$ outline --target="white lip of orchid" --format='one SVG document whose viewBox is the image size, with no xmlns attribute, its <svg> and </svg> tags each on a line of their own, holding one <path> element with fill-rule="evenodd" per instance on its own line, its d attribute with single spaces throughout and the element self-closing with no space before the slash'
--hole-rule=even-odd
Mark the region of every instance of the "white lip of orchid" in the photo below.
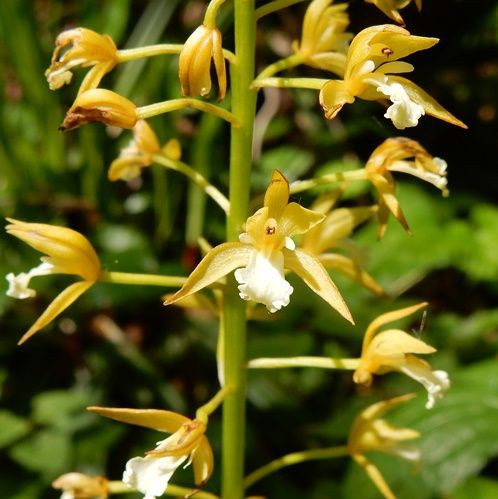
<svg viewBox="0 0 498 499">
<path fill-rule="evenodd" d="M 396 128 L 402 130 L 408 127 L 413 127 L 417 125 L 421 116 L 425 115 L 425 111 L 423 107 L 411 100 L 403 86 L 399 82 L 387 83 L 387 78 L 385 83 L 375 82 L 378 91 L 389 97 L 392 103 L 383 116 L 391 120 Z"/>
<path fill-rule="evenodd" d="M 45 262 L 25 273 L 23 272 L 17 275 L 13 273 L 7 274 L 6 278 L 9 283 L 9 287 L 6 293 L 8 296 L 19 299 L 24 299 L 36 296 L 36 291 L 28 287 L 30 282 L 31 278 L 50 274 L 53 272 L 54 266 L 50 263 Z"/>
<path fill-rule="evenodd" d="M 436 401 L 443 398 L 446 392 L 450 387 L 451 383 L 447 372 L 442 370 L 437 370 L 433 371 L 428 367 L 421 365 L 410 363 L 399 368 L 399 370 L 413 379 L 420 383 L 426 388 L 428 395 L 428 399 L 426 405 L 425 404 L 426 409 L 431 409 L 435 406 Z"/>
<path fill-rule="evenodd" d="M 144 499 L 152 499 L 163 495 L 168 485 L 169 481 L 176 470 L 188 457 L 186 454 L 178 457 L 171 456 L 161 457 L 148 456 L 144 458 L 140 457 L 134 457 L 127 462 L 125 470 L 123 474 L 123 482 L 133 488 L 144 494 Z"/>
<path fill-rule="evenodd" d="M 64 491 L 61 496 L 60 499 L 75 499 L 75 496 L 73 492 L 68 491 Z"/>
<path fill-rule="evenodd" d="M 391 164 L 388 168 L 389 171 L 393 171 L 410 174 L 411 175 L 419 178 L 430 183 L 439 189 L 445 192 L 447 185 L 446 171 L 447 163 L 440 158 L 432 158 L 438 169 L 438 172 L 431 172 L 411 166 L 407 161 L 397 161 Z"/>
<path fill-rule="evenodd" d="M 294 288 L 285 280 L 284 273 L 284 258 L 282 252 L 278 251 L 274 251 L 268 255 L 255 249 L 247 266 L 241 269 L 237 269 L 234 273 L 235 278 L 239 284 L 238 288 L 240 297 L 245 300 L 251 300 L 264 304 L 271 313 L 273 313 L 288 305 Z M 242 243 L 246 238 L 240 238 Z"/>
</svg>

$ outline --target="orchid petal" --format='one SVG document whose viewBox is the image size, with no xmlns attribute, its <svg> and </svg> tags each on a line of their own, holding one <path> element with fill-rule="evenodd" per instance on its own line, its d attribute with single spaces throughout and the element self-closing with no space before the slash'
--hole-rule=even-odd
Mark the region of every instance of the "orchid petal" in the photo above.
<svg viewBox="0 0 498 499">
<path fill-rule="evenodd" d="M 291 236 L 305 233 L 325 219 L 324 215 L 305 208 L 296 203 L 290 203 L 285 208 L 281 217 L 278 222 L 278 232 L 283 236 L 291 237 Z"/>
<path fill-rule="evenodd" d="M 397 82 L 401 84 L 412 101 L 422 106 L 427 114 L 467 130 L 468 126 L 453 115 L 442 106 L 426 92 L 411 81 L 400 76 L 395 76 L 393 75 L 388 77 L 388 82 Z"/>
<path fill-rule="evenodd" d="M 265 193 L 264 202 L 264 207 L 268 207 L 268 217 L 277 220 L 282 216 L 289 200 L 289 185 L 287 180 L 278 170 L 274 170 L 272 175 L 271 182 Z"/>
<path fill-rule="evenodd" d="M 149 428 L 155 430 L 169 433 L 173 433 L 180 429 L 182 425 L 191 421 L 189 418 L 174 412 L 163 410 L 147 409 L 112 408 L 95 406 L 87 407 L 87 411 L 121 422 Z"/>
<path fill-rule="evenodd" d="M 215 69 L 218 81 L 219 95 L 219 100 L 224 99 L 226 93 L 227 81 L 226 68 L 225 61 L 223 53 L 222 44 L 222 38 L 221 34 L 219 30 L 215 29 L 212 34 L 213 45 L 212 52 Z"/>
<path fill-rule="evenodd" d="M 81 282 L 74 283 L 66 288 L 53 300 L 42 314 L 30 328 L 22 337 L 17 344 L 21 345 L 53 320 L 67 308 L 80 296 L 92 286 L 95 282 L 85 281 L 79 281 Z"/>
<path fill-rule="evenodd" d="M 319 259 L 325 268 L 332 268 L 342 273 L 357 282 L 370 291 L 379 296 L 385 296 L 385 293 L 381 286 L 376 282 L 372 276 L 365 271 L 352 259 L 343 255 L 335 254 L 325 254 L 319 256 Z"/>
<path fill-rule="evenodd" d="M 380 357 L 388 357 L 393 355 L 413 353 L 416 354 L 428 354 L 436 352 L 435 348 L 401 330 L 390 329 L 382 332 L 376 335 L 368 345 L 367 351 L 361 355 Z M 383 366 L 388 363 L 382 362 Z"/>
<path fill-rule="evenodd" d="M 209 479 L 212 474 L 214 466 L 214 458 L 212 449 L 206 437 L 202 437 L 201 442 L 197 448 L 192 453 L 192 463 L 194 471 L 194 476 L 196 485 L 201 486 Z"/>
<path fill-rule="evenodd" d="M 329 304 L 347 320 L 354 324 L 351 314 L 344 300 L 330 276 L 317 257 L 304 251 L 300 250 L 291 251 L 283 249 L 285 267 L 296 273 L 305 283 L 311 289 Z"/>
<path fill-rule="evenodd" d="M 428 302 L 422 302 L 422 303 L 401 309 L 385 313 L 381 315 L 372 321 L 368 327 L 365 333 L 363 344 L 364 349 L 370 342 L 372 338 L 378 330 L 384 325 L 393 322 L 411 315 L 421 309 L 426 307 L 428 304 Z"/>
<path fill-rule="evenodd" d="M 350 104 L 354 102 L 355 97 L 349 93 L 343 80 L 330 80 L 321 88 L 319 96 L 319 102 L 323 109 L 327 119 L 334 119 L 344 105 L 348 103 Z"/>
<path fill-rule="evenodd" d="M 167 299 L 164 303 L 166 305 L 172 304 L 184 297 L 194 293 L 218 280 L 222 277 L 228 274 L 233 270 L 247 265 L 254 251 L 254 247 L 237 242 L 228 242 L 215 247 L 207 254 L 190 275 L 181 289 L 176 293 Z"/>
</svg>

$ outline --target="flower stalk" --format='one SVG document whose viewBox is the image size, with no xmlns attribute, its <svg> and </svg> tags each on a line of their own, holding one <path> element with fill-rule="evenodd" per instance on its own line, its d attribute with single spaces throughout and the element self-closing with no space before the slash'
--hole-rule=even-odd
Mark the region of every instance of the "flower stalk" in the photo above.
<svg viewBox="0 0 498 499">
<path fill-rule="evenodd" d="M 348 446 L 338 446 L 321 449 L 315 449 L 291 453 L 274 460 L 249 474 L 244 480 L 245 487 L 248 488 L 258 481 L 271 474 L 285 467 L 308 461 L 330 459 L 344 457 L 349 455 Z"/>
<path fill-rule="evenodd" d="M 228 122 L 235 127 L 239 127 L 239 121 L 232 113 L 218 106 L 193 98 L 180 98 L 152 104 L 137 108 L 136 113 L 137 119 L 145 119 L 162 114 L 188 108 L 195 109 L 212 114 Z"/>
<path fill-rule="evenodd" d="M 231 133 L 230 172 L 230 213 L 227 219 L 227 241 L 236 241 L 248 214 L 250 177 L 252 161 L 252 144 L 256 102 L 256 92 L 250 88 L 254 77 L 256 20 L 254 0 L 235 0 L 235 45 L 236 63 L 231 66 L 232 113 L 240 123 L 239 127 L 232 126 Z M 235 279 L 231 276 L 227 281 L 227 289 L 223 300 L 224 306 L 222 323 L 227 333 L 224 345 L 224 380 L 227 385 L 232 385 L 235 389 L 223 402 L 222 463 L 222 499 L 242 499 L 244 495 L 243 478 L 244 472 L 246 373 L 246 303 L 240 299 Z"/>
<path fill-rule="evenodd" d="M 297 356 L 299 357 L 281 358 L 261 358 L 253 359 L 248 362 L 248 368 L 255 369 L 270 369 L 296 367 L 308 367 L 328 369 L 333 369 L 354 370 L 358 368 L 360 362 L 360 358 L 334 358 L 305 356 Z"/>
<path fill-rule="evenodd" d="M 174 160 L 163 155 L 158 154 L 153 157 L 153 161 L 169 169 L 177 171 L 183 174 L 195 183 L 199 187 L 205 191 L 221 208 L 228 216 L 230 209 L 230 203 L 224 194 L 223 194 L 215 187 L 211 184 L 199 173 L 195 169 L 179 160 Z"/>
<path fill-rule="evenodd" d="M 103 271 L 99 280 L 110 283 L 132 285 L 144 285 L 166 287 L 177 287 L 183 285 L 186 280 L 186 277 L 174 276 L 170 276 L 147 274 Z"/>
</svg>

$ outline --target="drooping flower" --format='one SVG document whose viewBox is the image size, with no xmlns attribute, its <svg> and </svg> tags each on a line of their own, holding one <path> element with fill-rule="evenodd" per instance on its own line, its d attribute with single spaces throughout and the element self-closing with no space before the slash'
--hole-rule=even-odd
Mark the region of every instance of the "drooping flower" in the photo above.
<svg viewBox="0 0 498 499">
<path fill-rule="evenodd" d="M 403 19 L 399 11 L 404 8 L 410 4 L 412 0 L 365 0 L 366 2 L 374 5 L 380 10 L 387 16 L 396 22 L 401 25 L 405 24 Z M 420 13 L 422 6 L 422 0 L 414 0 L 417 8 Z"/>
<path fill-rule="evenodd" d="M 127 181 L 139 176 L 141 169 L 152 164 L 154 155 L 161 152 L 168 157 L 176 160 L 180 159 L 181 153 L 181 148 L 179 143 L 176 139 L 172 139 L 166 143 L 162 149 L 155 133 L 145 120 L 138 120 L 133 129 L 133 138 L 126 148 L 122 149 L 120 156 L 111 163 L 108 173 L 108 177 L 110 181 L 123 180 Z"/>
<path fill-rule="evenodd" d="M 377 190 L 379 194 L 379 209 L 377 213 L 379 224 L 379 239 L 384 235 L 389 215 L 391 212 L 404 228 L 410 233 L 409 227 L 398 200 L 395 194 L 395 182 L 391 172 L 400 172 L 410 174 L 428 182 L 440 189 L 444 197 L 448 195 L 446 172 L 447 164 L 443 159 L 433 156 L 416 141 L 402 137 L 395 137 L 386 140 L 374 150 L 365 166 L 365 170 L 369 180 Z"/>
<path fill-rule="evenodd" d="M 52 482 L 52 487 L 63 491 L 60 499 L 107 499 L 108 495 L 108 481 L 105 477 L 99 476 L 91 476 L 80 473 L 73 472 L 62 475 Z"/>
<path fill-rule="evenodd" d="M 311 253 L 315 254 L 326 268 L 331 268 L 340 272 L 359 283 L 377 295 L 383 295 L 384 293 L 381 287 L 361 266 L 361 260 L 356 247 L 349 238 L 355 228 L 377 213 L 377 206 L 345 208 L 334 208 L 337 197 L 337 193 L 333 192 L 319 197 L 311 207 L 313 211 L 324 214 L 326 217 L 323 222 L 312 228 L 306 233 L 302 240 L 301 247 Z M 352 257 L 337 252 L 337 250 L 348 250 Z"/>
<path fill-rule="evenodd" d="M 65 131 L 73 129 L 87 123 L 100 122 L 107 125 L 130 129 L 133 128 L 137 121 L 137 109 L 134 103 L 122 96 L 109 90 L 103 89 L 90 89 L 79 94 L 67 114 L 59 130 Z"/>
<path fill-rule="evenodd" d="M 270 185 L 266 191 L 263 208 L 247 219 L 245 232 L 239 236 L 240 242 L 228 242 L 215 247 L 208 253 L 188 278 L 183 287 L 164 303 L 169 304 L 188 296 L 211 284 L 236 269 L 235 278 L 239 284 L 238 289 L 241 298 L 265 304 L 268 310 L 272 313 L 289 304 L 293 288 L 285 279 L 284 268 L 294 272 L 314 291 L 349 321 L 353 322 L 346 304 L 326 270 L 315 255 L 296 248 L 291 236 L 304 233 L 324 219 L 323 215 L 306 209 L 295 203 L 289 203 L 289 185 L 284 176 L 278 171 L 274 171 Z"/>
<path fill-rule="evenodd" d="M 426 408 L 431 409 L 437 400 L 442 398 L 450 387 L 449 375 L 443 370 L 432 370 L 431 365 L 413 354 L 427 354 L 434 353 L 436 349 L 422 341 L 399 329 L 391 329 L 379 332 L 377 331 L 384 325 L 408 316 L 426 306 L 427 302 L 380 315 L 368 326 L 364 337 L 360 362 L 353 376 L 354 382 L 368 386 L 372 383 L 373 375 L 396 371 L 402 372 L 416 381 L 422 384 L 427 391 L 428 397 Z"/>
<path fill-rule="evenodd" d="M 192 463 L 196 486 L 202 486 L 212 474 L 214 461 L 212 449 L 205 435 L 206 425 L 197 419 L 192 420 L 182 415 L 170 411 L 150 409 L 146 410 L 97 407 L 89 407 L 88 410 L 105 417 L 129 424 L 141 426 L 162 432 L 171 433 L 166 439 L 157 442 L 155 449 L 147 452 L 145 457 L 134 457 L 127 462 L 123 477 L 123 482 L 144 494 L 144 499 L 151 499 L 163 495 L 172 476 L 178 467 L 185 463 L 186 466 Z"/>
<path fill-rule="evenodd" d="M 357 97 L 368 100 L 382 100 L 388 97 L 392 103 L 384 116 L 392 120 L 395 127 L 399 129 L 416 126 L 421 115 L 427 114 L 463 128 L 467 128 L 465 124 L 456 118 L 419 87 L 409 80 L 398 75 L 404 73 L 413 72 L 414 66 L 399 59 L 418 51 L 427 49 L 439 42 L 437 38 L 414 36 L 401 27 L 388 24 L 366 28 L 356 35 L 348 49 L 344 79 L 328 81 L 320 90 L 320 102 L 328 119 L 332 119 L 337 115 L 344 105 L 353 103 Z"/>
<path fill-rule="evenodd" d="M 210 93 L 212 85 L 211 76 L 211 62 L 213 62 L 218 82 L 218 96 L 221 101 L 224 97 L 226 92 L 227 80 L 225 63 L 222 45 L 222 36 L 219 30 L 214 26 L 207 26 L 203 24 L 196 29 L 186 41 L 179 57 L 179 75 L 183 96 L 206 96 Z"/>
<path fill-rule="evenodd" d="M 23 299 L 35 296 L 36 292 L 28 287 L 31 277 L 55 274 L 68 274 L 80 276 L 83 280 L 72 284 L 63 290 L 52 302 L 20 340 L 19 344 L 23 343 L 50 322 L 72 304 L 75 300 L 92 286 L 99 278 L 101 270 L 99 258 L 90 243 L 83 235 L 69 228 L 51 225 L 35 223 L 29 223 L 11 219 L 6 219 L 11 223 L 5 227 L 8 233 L 22 240 L 35 249 L 46 255 L 41 258 L 41 264 L 25 273 L 21 273 L 17 276 L 10 272 L 6 277 L 9 283 L 8 295 L 15 298 Z"/>
<path fill-rule="evenodd" d="M 349 42 L 353 38 L 353 34 L 345 31 L 349 23 L 349 17 L 346 11 L 349 4 L 343 3 L 336 5 L 330 5 L 334 0 L 313 0 L 308 7 L 304 17 L 301 41 L 293 41 L 293 51 L 302 55 L 305 64 L 332 72 L 342 76 L 344 72 L 346 60 L 346 54 Z"/>
<path fill-rule="evenodd" d="M 376 403 L 363 410 L 355 419 L 351 427 L 348 442 L 348 450 L 353 458 L 366 472 L 383 496 L 387 499 L 395 499 L 395 497 L 379 471 L 365 456 L 365 452 L 376 451 L 385 452 L 415 463 L 420 460 L 420 451 L 414 446 L 403 442 L 421 437 L 418 431 L 407 428 L 398 428 L 387 421 L 379 418 L 388 411 L 412 399 L 415 394 L 409 394 Z"/>
<path fill-rule="evenodd" d="M 100 34 L 85 28 L 79 27 L 62 32 L 58 35 L 50 67 L 46 70 L 45 74 L 51 90 L 57 90 L 72 80 L 72 69 L 79 66 L 84 67 L 93 66 L 80 87 L 80 91 L 96 88 L 104 75 L 113 69 L 118 61 L 116 45 L 110 36 Z"/>
</svg>

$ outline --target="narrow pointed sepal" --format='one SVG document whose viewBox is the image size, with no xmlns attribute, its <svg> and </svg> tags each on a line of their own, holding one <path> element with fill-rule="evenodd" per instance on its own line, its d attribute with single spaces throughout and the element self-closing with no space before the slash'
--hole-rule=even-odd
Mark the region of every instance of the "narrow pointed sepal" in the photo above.
<svg viewBox="0 0 498 499">
<path fill-rule="evenodd" d="M 54 299 L 43 313 L 17 343 L 20 345 L 24 343 L 35 334 L 52 321 L 74 302 L 80 296 L 92 286 L 95 282 L 81 281 L 72 284 L 66 288 Z"/>
<path fill-rule="evenodd" d="M 237 242 L 229 242 L 217 246 L 210 251 L 199 264 L 190 275 L 181 289 L 176 293 L 168 298 L 163 304 L 167 305 L 171 304 L 206 287 L 220 279 L 234 270 L 248 265 L 250 258 L 254 251 L 253 247 Z"/>
<path fill-rule="evenodd" d="M 284 266 L 297 274 L 305 283 L 312 290 L 329 304 L 347 320 L 354 325 L 354 321 L 348 308 L 340 293 L 330 276 L 317 257 L 311 254 L 301 250 L 297 250 L 291 251 L 283 248 L 284 260 Z"/>
</svg>

